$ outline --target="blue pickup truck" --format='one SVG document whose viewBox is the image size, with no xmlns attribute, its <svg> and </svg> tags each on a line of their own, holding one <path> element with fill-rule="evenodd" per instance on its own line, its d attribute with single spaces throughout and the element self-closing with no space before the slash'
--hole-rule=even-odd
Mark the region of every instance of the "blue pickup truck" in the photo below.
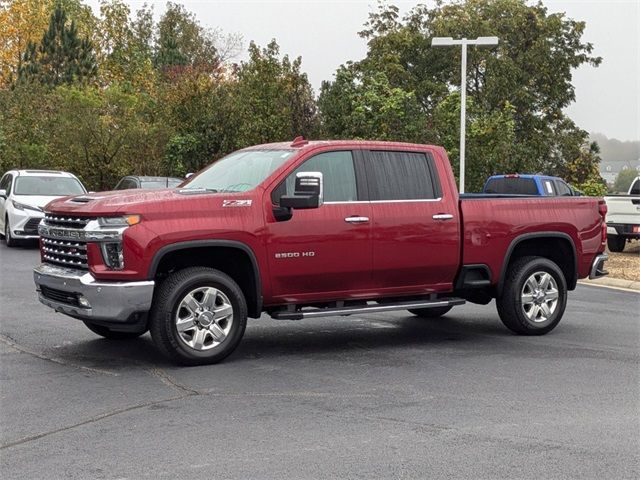
<svg viewBox="0 0 640 480">
<path fill-rule="evenodd" d="M 558 177 L 548 176 L 537 174 L 509 174 L 505 175 L 496 175 L 489 177 L 484 186 L 483 193 L 498 194 L 514 194 L 527 195 L 550 196 L 579 196 L 580 192 L 574 189 L 562 179 Z"/>
</svg>

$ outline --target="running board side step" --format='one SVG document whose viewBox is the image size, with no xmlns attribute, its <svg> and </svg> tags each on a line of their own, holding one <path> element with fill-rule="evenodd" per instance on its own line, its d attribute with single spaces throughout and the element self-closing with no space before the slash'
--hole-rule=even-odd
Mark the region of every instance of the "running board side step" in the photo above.
<svg viewBox="0 0 640 480">
<path fill-rule="evenodd" d="M 305 318 L 309 318 L 333 316 L 342 316 L 365 313 L 376 313 L 400 310 L 443 307 L 461 305 L 466 303 L 465 299 L 457 298 L 443 298 L 435 300 L 421 300 L 405 302 L 378 304 L 380 303 L 376 303 L 371 305 L 346 307 L 322 308 L 303 310 L 282 310 L 271 312 L 271 318 L 279 320 L 300 320 Z"/>
</svg>

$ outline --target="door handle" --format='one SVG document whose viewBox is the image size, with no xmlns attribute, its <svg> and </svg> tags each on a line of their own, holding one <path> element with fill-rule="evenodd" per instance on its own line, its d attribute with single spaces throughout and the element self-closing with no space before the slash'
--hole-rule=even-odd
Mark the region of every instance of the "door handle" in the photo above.
<svg viewBox="0 0 640 480">
<path fill-rule="evenodd" d="M 445 213 L 441 213 L 439 214 L 435 214 L 431 217 L 435 220 L 439 220 L 443 221 L 453 219 L 453 215 L 451 214 Z"/>
<path fill-rule="evenodd" d="M 370 222 L 368 217 L 360 216 L 351 216 L 344 218 L 345 222 L 350 223 L 357 224 Z"/>
</svg>

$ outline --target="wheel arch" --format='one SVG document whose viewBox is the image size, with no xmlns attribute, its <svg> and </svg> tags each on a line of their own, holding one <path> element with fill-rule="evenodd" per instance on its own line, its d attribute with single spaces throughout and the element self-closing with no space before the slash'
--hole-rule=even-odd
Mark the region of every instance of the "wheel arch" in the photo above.
<svg viewBox="0 0 640 480">
<path fill-rule="evenodd" d="M 572 290 L 576 287 L 578 276 L 578 260 L 575 244 L 571 236 L 563 232 L 536 232 L 521 235 L 512 240 L 506 252 L 505 259 L 502 266 L 499 280 L 497 286 L 497 294 L 499 295 L 503 292 L 505 278 L 507 270 L 512 261 L 523 256 L 532 255 L 543 257 L 555 262 L 563 272 L 567 283 L 568 290 Z"/>
<path fill-rule="evenodd" d="M 150 264 L 147 275 L 149 279 L 154 279 L 159 275 L 169 272 L 172 266 L 180 269 L 192 266 L 206 266 L 218 269 L 232 277 L 242 290 L 246 298 L 249 316 L 256 319 L 261 315 L 263 299 L 260 272 L 256 255 L 250 247 L 242 242 L 230 240 L 195 240 L 175 243 L 163 246 L 155 254 Z"/>
</svg>

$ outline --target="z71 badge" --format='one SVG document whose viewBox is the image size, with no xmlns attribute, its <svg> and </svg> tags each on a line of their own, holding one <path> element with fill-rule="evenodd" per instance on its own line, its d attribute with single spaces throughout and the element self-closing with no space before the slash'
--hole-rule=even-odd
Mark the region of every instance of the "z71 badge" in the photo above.
<svg viewBox="0 0 640 480">
<path fill-rule="evenodd" d="M 223 200 L 223 207 L 249 207 L 253 204 L 251 199 L 247 199 L 245 200 Z"/>
</svg>

